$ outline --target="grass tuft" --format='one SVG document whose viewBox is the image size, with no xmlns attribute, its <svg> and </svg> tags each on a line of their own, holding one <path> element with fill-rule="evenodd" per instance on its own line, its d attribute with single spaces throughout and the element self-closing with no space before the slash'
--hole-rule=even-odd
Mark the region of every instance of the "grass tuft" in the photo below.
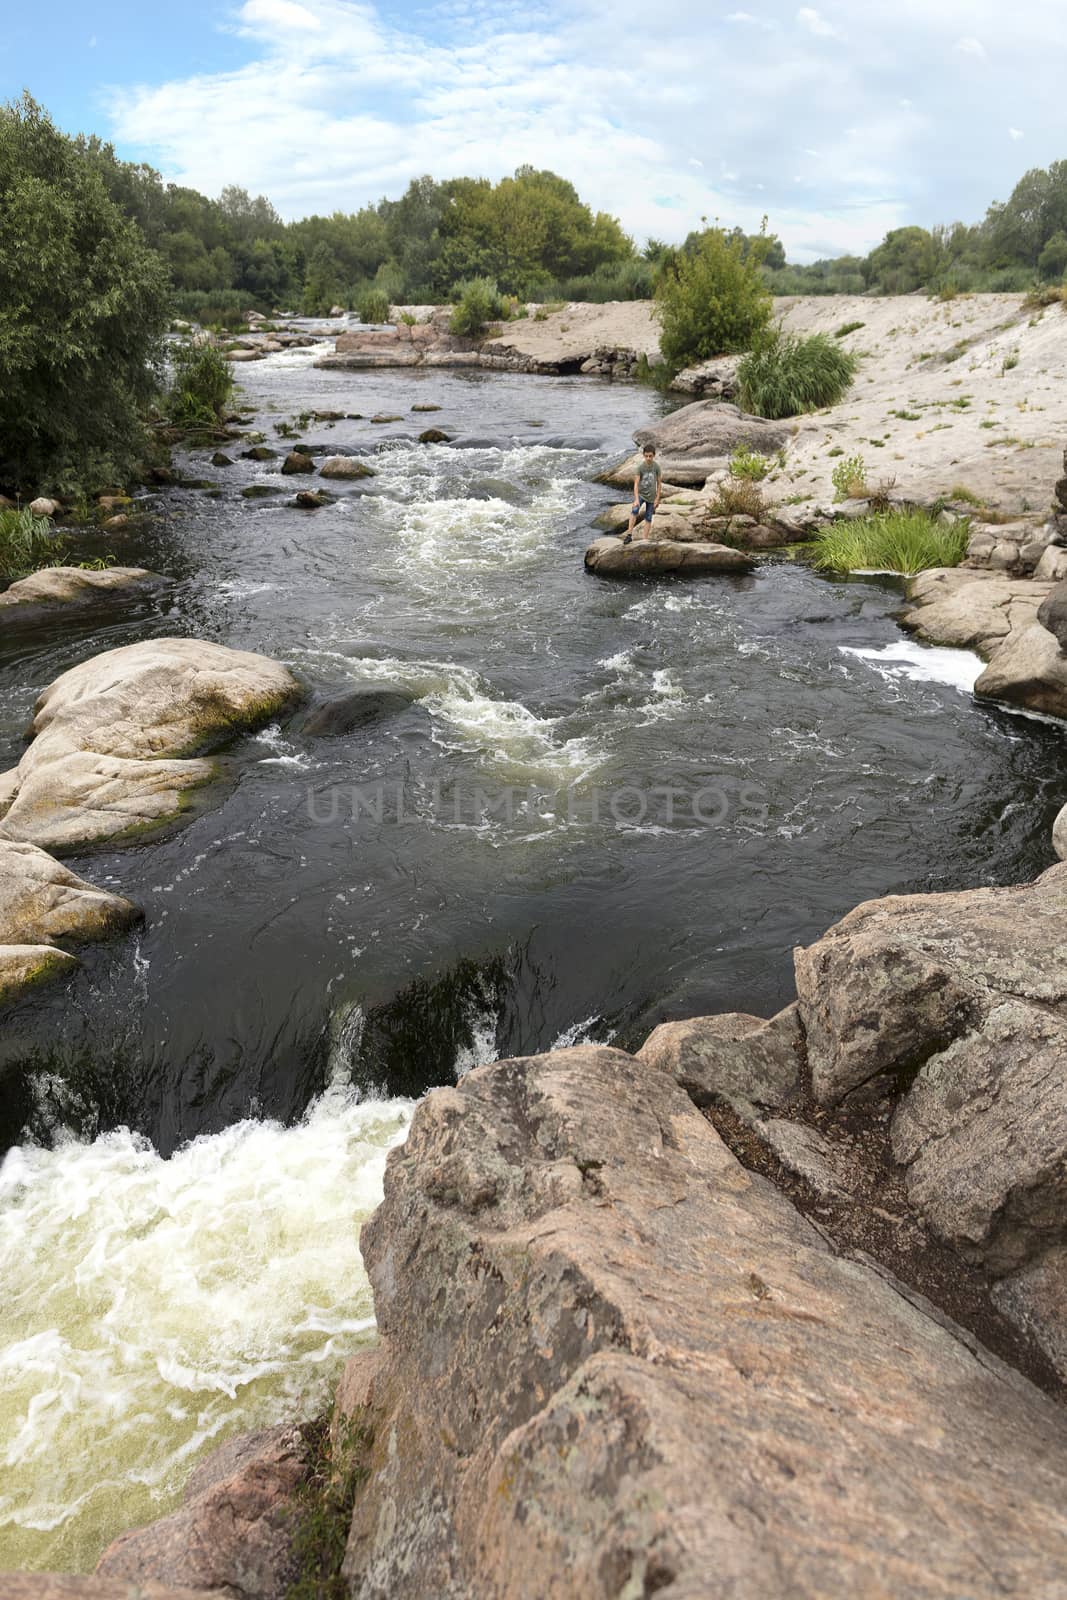
<svg viewBox="0 0 1067 1600">
<path fill-rule="evenodd" d="M 62 553 L 63 543 L 56 535 L 51 519 L 34 516 L 27 507 L 20 510 L 0 510 L 0 583 L 8 583 L 54 563 Z"/>
<path fill-rule="evenodd" d="M 850 386 L 858 366 L 858 356 L 844 350 L 827 335 L 819 334 L 803 337 L 785 333 L 779 328 L 758 343 L 740 362 L 737 374 L 739 400 L 743 411 L 770 419 L 779 419 L 827 407 L 840 401 Z"/>
<path fill-rule="evenodd" d="M 957 566 L 965 554 L 969 535 L 969 525 L 965 520 L 949 524 L 936 521 L 925 512 L 918 510 L 895 510 L 843 523 L 835 523 L 820 530 L 813 542 L 814 564 L 818 570 L 846 573 L 861 570 L 884 570 L 909 575 L 931 568 Z"/>
</svg>

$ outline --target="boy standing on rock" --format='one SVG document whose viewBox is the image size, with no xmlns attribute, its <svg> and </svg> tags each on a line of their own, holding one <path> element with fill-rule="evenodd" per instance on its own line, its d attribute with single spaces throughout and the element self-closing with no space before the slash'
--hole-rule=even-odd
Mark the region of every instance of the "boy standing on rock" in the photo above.
<svg viewBox="0 0 1067 1600">
<path fill-rule="evenodd" d="M 655 460 L 655 446 L 650 443 L 643 446 L 643 462 L 634 479 L 633 488 L 633 500 L 624 542 L 630 542 L 637 521 L 644 520 L 646 532 L 638 537 L 651 539 L 651 527 L 653 516 L 659 505 L 661 494 L 661 468 Z"/>
</svg>

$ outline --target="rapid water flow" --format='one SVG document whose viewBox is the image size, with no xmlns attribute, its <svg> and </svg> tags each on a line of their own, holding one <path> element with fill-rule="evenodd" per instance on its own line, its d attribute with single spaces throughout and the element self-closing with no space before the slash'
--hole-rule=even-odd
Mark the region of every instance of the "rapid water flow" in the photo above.
<svg viewBox="0 0 1067 1600">
<path fill-rule="evenodd" d="M 595 511 L 620 497 L 590 479 L 663 404 L 638 387 L 500 374 L 316 371 L 303 351 L 239 371 L 265 440 L 284 452 L 291 437 L 361 456 L 374 471 L 318 512 L 295 510 L 279 457 L 213 468 L 203 450 L 183 466 L 213 488 L 175 487 L 155 498 L 156 520 L 128 536 L 86 536 L 87 547 L 176 576 L 176 588 L 150 607 L 51 626 L 0 646 L 0 771 L 15 763 L 36 693 L 69 666 L 102 650 L 151 636 L 185 634 L 261 651 L 290 663 L 318 701 L 356 689 L 392 694 L 375 718 L 333 737 L 304 732 L 303 713 L 241 740 L 220 759 L 221 781 L 177 832 L 72 858 L 73 870 L 140 903 L 147 923 L 136 936 L 88 949 L 71 983 L 38 993 L 4 1017 L 0 1057 L 0 1349 L 0 1565 L 89 1567 L 108 1536 L 171 1506 L 195 1455 L 236 1427 L 317 1409 L 345 1354 L 374 1331 L 357 1230 L 378 1197 L 386 1149 L 403 1135 L 414 1096 L 483 1060 L 593 1037 L 634 1045 L 661 1019 L 732 1008 L 768 1015 L 792 997 L 791 950 L 870 895 L 1023 880 L 1050 863 L 1049 829 L 1064 788 L 1063 730 L 974 702 L 975 658 L 906 641 L 893 619 L 900 587 L 884 577 L 834 582 L 776 558 L 750 576 L 624 584 L 587 577 L 580 561 Z M 429 423 L 450 434 L 448 445 L 416 442 Z"/>
</svg>

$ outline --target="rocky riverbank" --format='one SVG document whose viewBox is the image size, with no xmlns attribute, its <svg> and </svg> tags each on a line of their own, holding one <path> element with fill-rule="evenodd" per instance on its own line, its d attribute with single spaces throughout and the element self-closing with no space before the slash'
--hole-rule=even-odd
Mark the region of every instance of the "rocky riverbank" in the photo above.
<svg viewBox="0 0 1067 1600">
<path fill-rule="evenodd" d="M 343 1572 L 352 1596 L 527 1596 L 535 1567 L 539 1594 L 619 1596 L 632 1593 L 958 1596 L 1057 1595 L 1067 1552 L 1061 1485 L 1067 1462 L 1063 1166 L 1067 1156 L 1067 865 L 1019 888 L 884 899 L 860 907 L 796 957 L 797 1001 L 776 1019 L 719 1016 L 660 1026 L 636 1055 L 591 1045 L 480 1068 L 422 1100 L 406 1143 L 390 1156 L 383 1203 L 362 1231 L 382 1343 L 349 1363 L 335 1425 L 361 1441 Z M 196 1472 L 183 1511 L 116 1542 L 100 1561 L 100 1578 L 280 1600 L 295 1572 L 295 1499 L 311 1468 L 301 1435 L 280 1429 L 227 1445 Z M 25 1580 L 19 1597 L 57 1594 L 43 1577 Z"/>
</svg>

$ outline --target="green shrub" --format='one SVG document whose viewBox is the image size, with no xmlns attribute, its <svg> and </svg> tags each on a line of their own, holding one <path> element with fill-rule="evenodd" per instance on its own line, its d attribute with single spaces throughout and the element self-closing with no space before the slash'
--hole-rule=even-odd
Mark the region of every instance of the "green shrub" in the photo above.
<svg viewBox="0 0 1067 1600">
<path fill-rule="evenodd" d="M 911 574 L 931 568 L 957 566 L 966 554 L 970 526 L 965 520 L 948 524 L 936 521 L 927 512 L 916 510 L 893 510 L 843 523 L 836 523 L 820 530 L 813 542 L 814 564 L 820 570 L 847 572 L 859 570 L 883 570 Z"/>
<path fill-rule="evenodd" d="M 62 556 L 63 543 L 57 538 L 51 519 L 34 516 L 26 507 L 20 510 L 0 510 L 0 582 L 9 582 L 56 562 Z"/>
<path fill-rule="evenodd" d="M 736 446 L 730 458 L 729 470 L 732 477 L 745 480 L 760 481 L 766 477 L 770 467 L 770 462 L 767 457 L 758 452 L 749 450 L 744 444 Z"/>
<path fill-rule="evenodd" d="M 0 111 L 0 483 L 15 488 L 71 490 L 127 481 L 145 447 L 144 410 L 159 387 L 163 336 L 169 321 L 167 273 L 162 259 L 148 248 L 140 231 L 109 198 L 103 180 L 86 153 L 56 129 L 44 111 L 28 95 Z"/>
<path fill-rule="evenodd" d="M 737 376 L 739 402 L 744 411 L 771 419 L 780 419 L 836 404 L 848 390 L 858 365 L 858 358 L 823 333 L 804 337 L 785 333 L 779 328 L 764 336 L 739 364 Z"/>
<path fill-rule="evenodd" d="M 665 263 L 655 283 L 655 309 L 661 325 L 660 345 L 664 361 L 675 371 L 717 355 L 749 349 L 769 325 L 773 303 L 760 271 L 761 251 L 749 248 L 743 237 L 727 234 L 722 228 L 712 228 L 699 235 L 692 247 L 675 252 Z"/>
<path fill-rule="evenodd" d="M 505 316 L 507 311 L 506 302 L 500 294 L 495 280 L 484 277 L 463 280 L 455 286 L 452 293 L 454 307 L 449 325 L 451 334 L 464 337 L 478 337 L 487 323 Z"/>
<path fill-rule="evenodd" d="M 168 396 L 167 409 L 170 420 L 181 427 L 216 427 L 231 396 L 235 384 L 231 365 L 215 347 L 206 345 L 196 346 L 187 343 L 177 347 L 174 354 L 174 376 Z"/>
<path fill-rule="evenodd" d="M 357 313 L 361 322 L 368 324 L 383 324 L 389 322 L 391 307 L 389 298 L 385 291 L 378 287 L 371 287 L 361 293 L 357 302 Z"/>
<path fill-rule="evenodd" d="M 835 331 L 834 337 L 838 339 L 842 339 L 852 332 L 857 331 L 865 327 L 865 322 L 861 321 L 849 321 L 839 326 Z"/>
<path fill-rule="evenodd" d="M 866 468 L 863 456 L 855 455 L 839 461 L 832 471 L 831 478 L 835 491 L 835 499 L 839 501 L 852 498 L 863 498 L 867 496 Z"/>
</svg>

